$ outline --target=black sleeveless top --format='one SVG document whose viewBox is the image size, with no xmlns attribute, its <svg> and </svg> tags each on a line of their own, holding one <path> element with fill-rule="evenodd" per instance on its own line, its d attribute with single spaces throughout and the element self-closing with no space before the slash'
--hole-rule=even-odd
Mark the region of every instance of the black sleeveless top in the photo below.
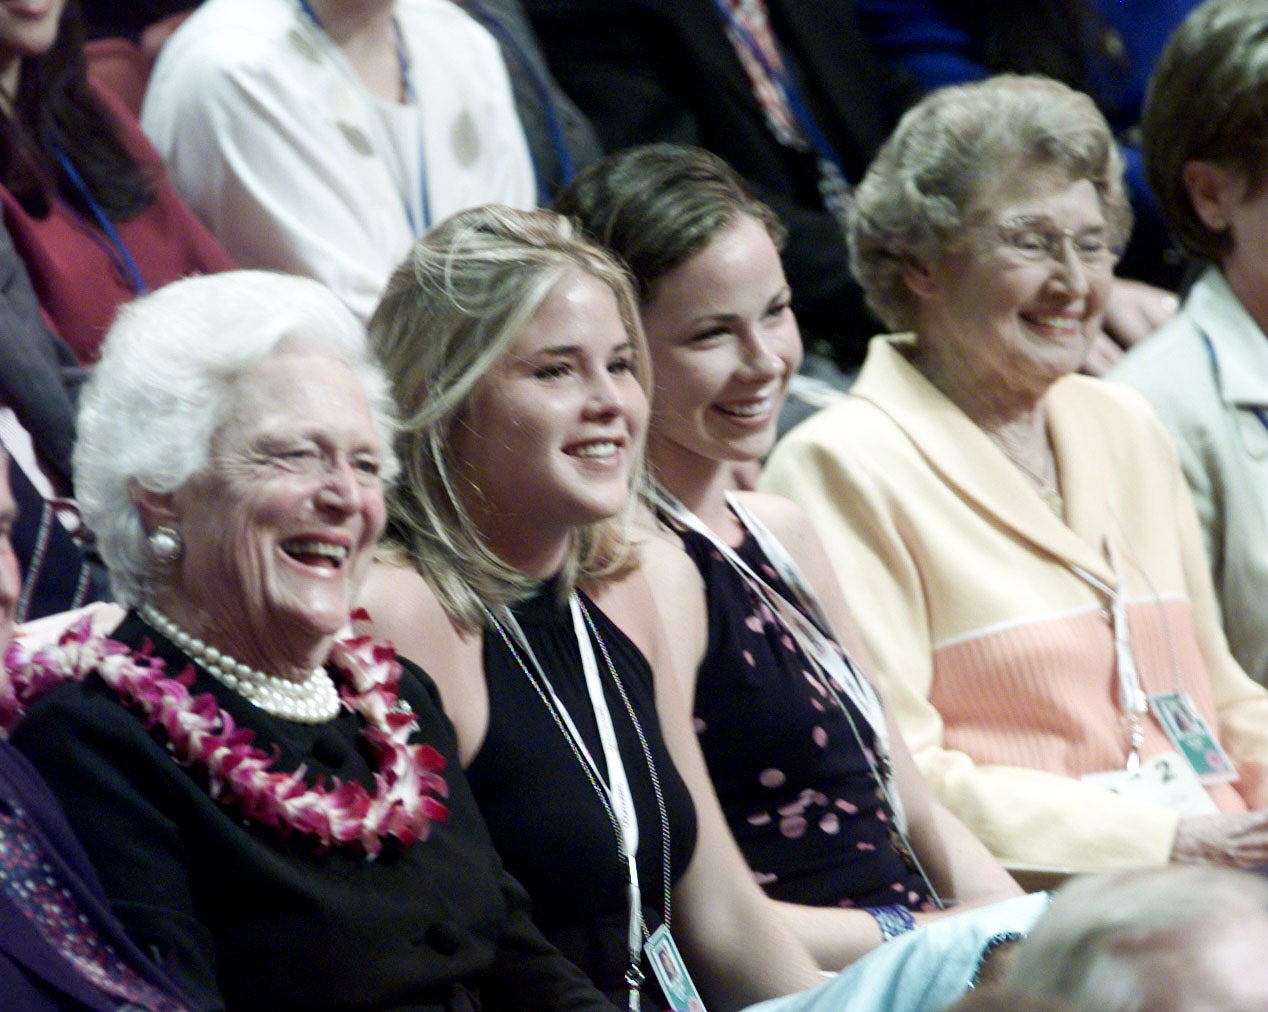
<svg viewBox="0 0 1268 1012">
<path fill-rule="evenodd" d="M 508 870 L 524 885 L 532 898 L 534 919 L 540 929 L 620 1007 L 627 1006 L 628 922 L 628 874 L 611 819 L 567 739 L 501 635 L 494 629 L 485 629 L 484 658 L 490 710 L 487 734 L 467 773 L 497 848 Z M 671 882 L 684 874 L 695 848 L 696 826 L 693 802 L 665 747 L 656 713 L 652 671 L 639 649 L 583 594 L 581 599 L 616 670 L 647 741 L 665 803 L 669 825 Z M 568 608 L 558 602 L 549 583 L 540 594 L 513 609 L 528 642 L 605 778 L 607 771 Z M 603 649 L 596 643 L 595 653 L 639 822 L 638 870 L 647 931 L 653 931 L 664 919 L 664 847 L 656 795 L 637 733 L 605 663 Z M 666 1007 L 645 959 L 644 1008 Z"/>
<path fill-rule="evenodd" d="M 868 906 L 901 904 L 917 910 L 930 904 L 928 889 L 893 829 L 892 815 L 867 756 L 875 747 L 874 731 L 846 695 L 832 692 L 777 616 L 702 534 L 679 529 L 683 545 L 700 570 L 706 589 L 709 629 L 707 651 L 697 673 L 694 710 L 698 738 L 730 828 L 761 886 L 775 899 L 815 906 Z M 790 601 L 797 600 L 748 531 L 737 553 L 767 583 Z"/>
</svg>

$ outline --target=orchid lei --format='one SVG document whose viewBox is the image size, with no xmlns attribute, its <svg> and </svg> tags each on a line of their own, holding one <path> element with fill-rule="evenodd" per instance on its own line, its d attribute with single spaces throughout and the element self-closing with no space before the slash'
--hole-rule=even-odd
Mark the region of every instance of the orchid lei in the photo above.
<svg viewBox="0 0 1268 1012">
<path fill-rule="evenodd" d="M 16 638 L 4 658 L 13 686 L 0 697 L 0 728 L 8 732 L 33 701 L 63 681 L 79 681 L 94 671 L 118 694 L 124 704 L 141 712 L 146 728 L 158 726 L 165 730 L 169 749 L 180 764 L 205 769 L 210 797 L 238 806 L 249 819 L 287 833 L 294 831 L 315 838 L 320 851 L 343 845 L 373 859 L 379 855 L 385 837 L 394 837 L 404 845 L 427 838 L 432 822 L 447 818 L 444 757 L 433 746 L 408 744 L 419 725 L 416 717 L 398 697 L 400 666 L 390 645 L 363 636 L 335 641 L 329 661 L 339 682 L 342 704 L 365 719 L 364 735 L 378 761 L 373 794 L 356 781 L 306 784 L 304 766 L 289 774 L 270 770 L 275 757 L 254 746 L 254 731 L 237 726 L 211 694 L 191 695 L 188 690 L 195 676 L 191 665 L 175 678 L 164 675 L 164 662 L 95 633 L 87 618 L 66 631 L 56 645 L 30 648 Z"/>
</svg>

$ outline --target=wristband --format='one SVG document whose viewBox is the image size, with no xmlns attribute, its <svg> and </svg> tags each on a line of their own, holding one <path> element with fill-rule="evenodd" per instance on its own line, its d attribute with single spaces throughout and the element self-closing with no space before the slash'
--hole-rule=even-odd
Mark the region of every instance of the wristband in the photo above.
<svg viewBox="0 0 1268 1012">
<path fill-rule="evenodd" d="M 916 925 L 913 914 L 907 907 L 900 905 L 887 905 L 889 906 L 867 907 L 861 908 L 875 920 L 880 930 L 883 942 L 887 942 L 892 939 L 915 929 Z"/>
</svg>

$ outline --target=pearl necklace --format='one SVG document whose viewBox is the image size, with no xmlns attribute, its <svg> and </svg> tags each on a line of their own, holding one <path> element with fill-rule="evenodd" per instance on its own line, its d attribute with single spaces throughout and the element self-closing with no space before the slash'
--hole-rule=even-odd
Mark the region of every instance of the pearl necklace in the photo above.
<svg viewBox="0 0 1268 1012">
<path fill-rule="evenodd" d="M 305 724 L 325 723 L 337 715 L 341 706 L 338 692 L 332 680 L 323 668 L 316 668 L 304 682 L 297 682 L 271 675 L 251 667 L 188 633 L 150 603 L 140 605 L 139 613 L 151 625 L 170 640 L 195 663 L 222 684 L 265 712 L 282 719 Z"/>
</svg>

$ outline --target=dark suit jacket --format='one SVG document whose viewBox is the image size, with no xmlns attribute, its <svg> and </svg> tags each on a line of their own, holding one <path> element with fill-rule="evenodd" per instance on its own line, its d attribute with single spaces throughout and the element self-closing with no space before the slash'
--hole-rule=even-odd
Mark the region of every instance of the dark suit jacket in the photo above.
<svg viewBox="0 0 1268 1012">
<path fill-rule="evenodd" d="M 146 28 L 163 18 L 195 8 L 201 0 L 128 0 L 124 3 L 117 0 L 82 0 L 81 6 L 86 30 L 89 38 L 112 37 L 119 36 L 137 40 Z"/>
<path fill-rule="evenodd" d="M 863 308 L 861 294 L 850 276 L 843 237 L 818 194 L 816 157 L 781 146 L 771 132 L 712 0 L 524 0 L 557 79 L 594 123 L 607 150 L 654 141 L 699 144 L 728 160 L 781 216 L 791 232 L 784 258 L 800 321 L 807 336 L 827 338 L 844 364 L 861 363 L 866 340 L 879 328 Z M 782 51 L 799 67 L 805 94 L 817 121 L 840 158 L 847 177 L 856 183 L 915 92 L 908 80 L 874 58 L 856 25 L 852 0 L 766 0 Z"/>
<path fill-rule="evenodd" d="M 8 742 L 0 742 L 0 806 L 20 802 L 63 884 L 71 891 L 80 907 L 98 923 L 106 940 L 134 967 L 169 994 L 177 995 L 176 987 L 155 970 L 126 936 L 106 904 L 97 877 L 53 797 L 29 763 Z M 118 1001 L 106 997 L 84 980 L 63 956 L 47 943 L 28 919 L 4 894 L 0 894 L 0 1005 L 8 1012 L 51 1012 L 55 1010 L 98 1010 L 116 1012 Z"/>
<path fill-rule="evenodd" d="M 32 441 L 44 471 L 62 495 L 70 495 L 72 487 L 71 458 L 75 436 L 76 396 L 85 374 L 67 345 L 46 326 L 29 277 L 6 229 L 0 224 L 0 405 L 12 408 Z M 108 580 L 103 569 L 89 560 L 14 462 L 10 462 L 11 484 L 21 512 L 13 533 L 13 542 L 25 580 L 17 617 L 21 621 L 69 609 L 108 595 Z"/>
<path fill-rule="evenodd" d="M 0 402 L 12 408 L 30 435 L 47 471 L 69 491 L 71 478 L 71 459 L 75 429 L 75 394 L 85 375 L 68 346 L 51 332 L 45 324 L 26 269 L 6 229 L 0 226 Z"/>
<path fill-rule="evenodd" d="M 520 0 L 456 0 L 468 13 L 490 31 L 499 44 L 509 73 L 518 115 L 527 140 L 538 184 L 539 202 L 547 205 L 576 172 L 600 156 L 602 151 L 595 129 L 554 80 Z M 552 116 L 557 134 L 550 129 Z"/>
</svg>

